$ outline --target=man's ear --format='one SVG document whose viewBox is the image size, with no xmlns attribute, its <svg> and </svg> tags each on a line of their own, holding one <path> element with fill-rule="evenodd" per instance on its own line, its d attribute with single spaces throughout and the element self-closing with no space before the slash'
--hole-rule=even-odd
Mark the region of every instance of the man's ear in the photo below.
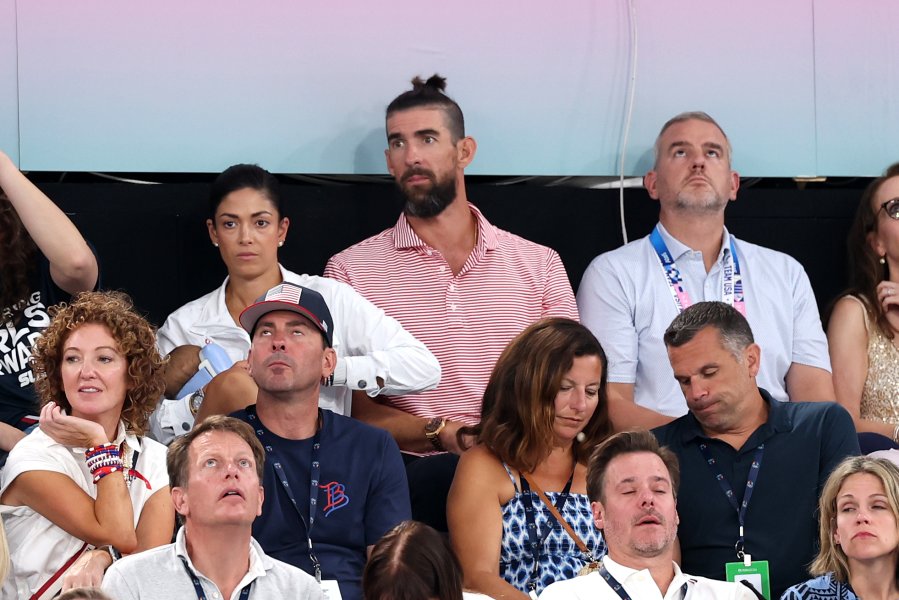
<svg viewBox="0 0 899 600">
<path fill-rule="evenodd" d="M 187 493 L 185 489 L 181 487 L 172 487 L 170 491 L 173 504 L 177 513 L 183 517 L 187 517 L 189 514 L 189 509 L 187 501 Z"/>
<path fill-rule="evenodd" d="M 458 141 L 456 145 L 457 151 L 457 159 L 459 167 L 463 169 L 467 167 L 474 159 L 477 149 L 477 143 L 471 136 L 467 136 Z"/>
<path fill-rule="evenodd" d="M 604 529 L 604 509 L 601 502 L 597 501 L 591 503 L 591 506 L 594 524 L 596 528 L 601 530 Z"/>
<path fill-rule="evenodd" d="M 654 170 L 650 170 L 644 175 L 643 182 L 645 188 L 652 199 L 657 200 L 659 199 L 659 197 L 656 185 L 657 183 L 657 174 Z"/>
<path fill-rule="evenodd" d="M 322 378 L 326 379 L 336 370 L 337 358 L 336 352 L 333 348 L 329 347 L 324 350 L 322 360 Z"/>
</svg>

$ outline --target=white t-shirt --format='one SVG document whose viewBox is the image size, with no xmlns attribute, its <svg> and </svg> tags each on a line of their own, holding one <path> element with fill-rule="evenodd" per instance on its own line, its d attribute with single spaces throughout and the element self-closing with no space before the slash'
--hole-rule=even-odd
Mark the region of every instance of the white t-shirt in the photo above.
<svg viewBox="0 0 899 600">
<path fill-rule="evenodd" d="M 11 564 L 11 571 L 0 592 L 1 598 L 27 598 L 36 591 L 73 556 L 81 549 L 84 543 L 27 506 L 9 506 L 1 505 L 0 509 L 9 545 Z M 92 498 L 96 498 L 97 488 L 86 465 L 83 448 L 71 448 L 57 443 L 37 428 L 14 447 L 0 476 L 0 496 L 20 474 L 30 471 L 49 471 L 65 474 Z M 118 446 L 125 440 L 129 449 L 136 449 L 139 453 L 135 469 L 149 481 L 151 490 L 139 479 L 134 479 L 129 486 L 136 527 L 143 507 L 152 495 L 170 484 L 166 467 L 166 447 L 148 438 L 124 434 L 124 427 L 120 423 L 119 434 L 114 442 Z"/>
</svg>

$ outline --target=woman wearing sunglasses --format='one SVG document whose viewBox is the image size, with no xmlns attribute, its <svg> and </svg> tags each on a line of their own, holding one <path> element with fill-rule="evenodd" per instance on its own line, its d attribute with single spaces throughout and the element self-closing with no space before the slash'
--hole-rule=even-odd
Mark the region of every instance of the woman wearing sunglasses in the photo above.
<svg viewBox="0 0 899 600">
<path fill-rule="evenodd" d="M 853 416 L 857 431 L 881 434 L 899 443 L 899 329 L 899 162 L 888 168 L 883 176 L 872 181 L 862 195 L 848 239 L 850 288 L 834 305 L 827 331 L 836 398 Z"/>
</svg>

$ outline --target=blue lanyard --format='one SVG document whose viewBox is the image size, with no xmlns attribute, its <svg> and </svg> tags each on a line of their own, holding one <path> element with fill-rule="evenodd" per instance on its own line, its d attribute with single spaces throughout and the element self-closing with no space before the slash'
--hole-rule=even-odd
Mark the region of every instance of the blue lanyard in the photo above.
<svg viewBox="0 0 899 600">
<path fill-rule="evenodd" d="M 182 556 L 180 556 L 185 569 L 190 577 L 196 592 L 198 600 L 206 600 L 206 596 L 198 577 L 190 568 L 186 559 Z M 241 591 L 239 598 L 242 600 L 248 600 L 250 591 L 253 583 L 251 580 Z"/>
<path fill-rule="evenodd" d="M 653 230 L 650 236 L 650 241 L 655 251 L 660 264 L 663 268 L 672 297 L 679 313 L 692 304 L 690 297 L 683 285 L 683 279 L 672 255 L 664 241 L 657 225 Z M 745 316 L 745 302 L 741 270 L 732 235 L 729 239 L 729 252 L 725 254 L 723 270 L 722 295 L 722 301 L 734 307 Z"/>
<path fill-rule="evenodd" d="M 699 442 L 698 447 L 728 500 L 738 515 L 739 533 L 735 548 L 738 558 L 743 560 L 745 553 L 745 539 L 744 535 L 745 517 L 750 499 L 756 484 L 763 456 L 764 444 L 760 444 L 756 450 L 749 472 L 742 502 L 738 506 L 734 491 L 725 477 L 717 467 L 717 462 L 706 443 Z"/>
<path fill-rule="evenodd" d="M 531 495 L 530 486 L 523 474 L 520 477 L 522 502 L 524 506 L 529 542 L 534 564 L 532 572 L 529 578 L 528 585 L 531 591 L 536 592 L 537 579 L 539 568 L 540 549 L 549 535 L 558 523 L 552 512 L 547 511 L 547 526 L 542 535 L 538 534 L 535 521 L 535 512 Z M 555 508 L 561 512 L 568 498 L 573 479 L 573 471 L 560 495 L 555 502 Z"/>
<path fill-rule="evenodd" d="M 319 490 L 320 468 L 319 458 L 321 441 L 321 426 L 317 427 L 312 443 L 311 460 L 311 470 L 309 513 L 308 523 L 302 512 L 289 484 L 287 476 L 279 459 L 272 446 L 266 444 L 264 439 L 265 431 L 261 426 L 257 426 L 258 419 L 254 404 L 245 409 L 249 420 L 254 426 L 256 434 L 269 456 L 276 474 L 282 486 L 295 509 L 298 516 L 306 531 L 309 557 L 312 563 L 315 577 L 317 582 L 321 583 L 321 565 L 313 551 L 311 532 L 314 525 L 316 515 Z M 323 423 L 323 415 L 320 408 L 318 414 L 318 423 Z"/>
</svg>

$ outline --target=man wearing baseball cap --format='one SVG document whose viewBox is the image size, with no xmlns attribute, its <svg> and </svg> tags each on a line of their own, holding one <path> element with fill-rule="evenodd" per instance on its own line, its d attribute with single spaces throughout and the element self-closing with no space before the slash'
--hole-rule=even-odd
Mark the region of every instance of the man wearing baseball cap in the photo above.
<svg viewBox="0 0 899 600">
<path fill-rule="evenodd" d="M 318 407 L 320 385 L 332 376 L 337 359 L 332 344 L 333 320 L 323 297 L 313 290 L 285 282 L 274 287 L 240 314 L 240 325 L 250 334 L 249 371 L 258 387 L 257 403 L 231 415 L 250 423 L 267 452 L 263 484 L 266 498 L 262 512 L 253 525 L 253 535 L 268 555 L 297 566 L 320 579 L 329 599 L 361 600 L 361 576 L 369 548 L 387 531 L 410 516 L 408 490 L 403 463 L 397 445 L 387 432 Z"/>
</svg>

